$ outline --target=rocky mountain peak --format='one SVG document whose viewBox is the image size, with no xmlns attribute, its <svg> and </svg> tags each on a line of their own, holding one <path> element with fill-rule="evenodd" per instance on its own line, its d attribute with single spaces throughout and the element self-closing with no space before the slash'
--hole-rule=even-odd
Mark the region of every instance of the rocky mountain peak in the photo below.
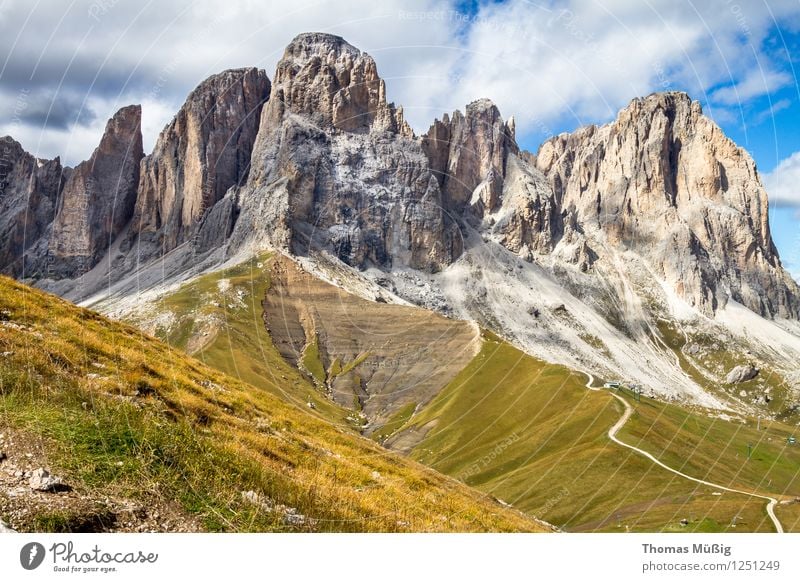
<svg viewBox="0 0 800 582">
<path fill-rule="evenodd" d="M 445 115 L 441 121 L 436 120 L 423 138 L 423 148 L 427 154 L 433 171 L 439 181 L 443 194 L 444 204 L 450 209 L 460 213 L 470 204 L 477 189 L 482 190 L 478 195 L 481 200 L 482 211 L 491 211 L 499 204 L 506 170 L 506 160 L 509 153 L 518 153 L 519 149 L 515 141 L 513 128 L 504 121 L 496 105 L 490 99 L 477 99 L 467 105 L 463 114 L 458 109 L 450 116 Z"/>
<path fill-rule="evenodd" d="M 761 315 L 797 317 L 800 306 L 798 287 L 781 267 L 769 230 L 767 195 L 750 156 L 730 140 L 714 122 L 702 114 L 700 104 L 684 93 L 668 92 L 633 100 L 610 124 L 597 128 L 592 127 L 554 137 L 543 144 L 536 157 L 536 165 L 547 177 L 561 207 L 574 207 L 584 231 L 595 232 L 618 250 L 632 250 L 646 258 L 656 273 L 665 279 L 687 303 L 710 315 L 733 298 Z"/>
<path fill-rule="evenodd" d="M 74 277 L 83 273 L 95 265 L 131 218 L 136 200 L 139 177 L 139 165 L 143 155 L 141 127 L 141 108 L 138 104 L 121 108 L 108 122 L 99 145 L 88 160 L 78 165 L 70 175 L 64 186 L 53 224 L 49 245 L 49 253 L 52 258 L 48 270 L 52 277 Z"/>
<path fill-rule="evenodd" d="M 0 177 L 6 178 L 11 168 L 11 162 L 27 154 L 20 143 L 11 136 L 7 135 L 0 137 L 0 147 L 5 155 L 3 164 L 0 167 L 1 172 Z M 4 190 L 0 190 L 0 192 L 4 192 Z"/>
<path fill-rule="evenodd" d="M 465 109 L 468 117 L 479 117 L 482 115 L 488 115 L 491 117 L 500 116 L 499 110 L 494 102 L 488 98 L 480 98 L 468 103 Z"/>
<path fill-rule="evenodd" d="M 625 123 L 634 118 L 652 116 L 655 112 L 660 110 L 670 119 L 679 124 L 698 120 L 703 113 L 701 104 L 690 97 L 687 93 L 680 91 L 670 91 L 666 92 L 656 92 L 644 97 L 638 97 L 631 100 L 628 105 L 619 111 L 615 123 Z"/>
<path fill-rule="evenodd" d="M 130 237 L 139 237 L 139 242 L 151 242 L 160 249 L 168 251 L 187 239 L 205 213 L 221 200 L 230 187 L 246 182 L 249 173 L 251 152 L 258 130 L 262 107 L 270 95 L 270 82 L 265 72 L 256 68 L 239 68 L 225 71 L 210 77 L 193 90 L 173 120 L 161 133 L 153 151 L 143 162 L 139 193 Z M 220 236 L 229 234 L 226 229 Z"/>
<path fill-rule="evenodd" d="M 24 150 L 21 144 L 8 135 L 0 139 L 0 269 L 5 273 L 13 275 L 29 275 L 28 269 L 23 268 L 23 255 L 40 239 L 53 219 L 58 196 L 69 171 L 62 167 L 59 158 L 52 160 L 38 159 Z"/>
<path fill-rule="evenodd" d="M 342 37 L 330 33 L 318 32 L 307 32 L 298 34 L 287 46 L 284 52 L 284 58 L 289 57 L 300 59 L 307 59 L 314 55 L 319 56 L 326 56 L 332 52 L 339 54 L 349 54 L 352 58 L 356 58 L 362 55 L 362 51 L 350 44 Z"/>
<path fill-rule="evenodd" d="M 9 220 L 30 190 L 37 192 L 36 223 L 25 226 L 34 235 L 47 232 L 46 213 L 57 214 L 47 246 L 67 277 L 79 272 L 69 262 L 79 256 L 94 264 L 125 225 L 130 224 L 116 258 L 130 265 L 133 243 L 141 259 L 150 260 L 189 241 L 194 252 L 274 246 L 302 254 L 318 244 L 352 266 L 390 268 L 399 265 L 429 271 L 444 269 L 462 254 L 464 229 L 471 229 L 531 262 L 576 266 L 587 277 L 608 273 L 621 256 L 640 258 L 647 271 L 692 306 L 710 316 L 732 299 L 763 315 L 800 316 L 800 290 L 782 268 L 769 231 L 767 197 L 751 157 L 732 142 L 685 92 L 658 93 L 632 100 L 609 125 L 584 127 L 547 140 L 535 156 L 518 149 L 514 118 L 504 119 L 491 99 L 479 99 L 435 122 L 419 139 L 404 122 L 401 109 L 388 102 L 374 59 L 334 34 L 308 33 L 297 36 L 285 49 L 272 85 L 263 70 L 248 68 L 226 71 L 202 81 L 160 136 L 152 154 L 136 165 L 141 154 L 138 107 L 122 109 L 110 122 L 102 142 L 90 160 L 63 175 L 57 160 L 36 169 L 32 156 L 15 153 L 13 189 L 1 200 L 10 207 L 2 216 Z M 5 268 L 20 249 L 31 246 L 16 234 L 0 241 Z"/>
<path fill-rule="evenodd" d="M 411 136 L 412 132 L 402 115 L 402 111 L 387 103 L 385 82 L 379 77 L 374 59 L 348 43 L 340 37 L 324 33 L 306 33 L 298 36 L 288 45 L 277 67 L 274 83 L 273 97 L 267 113 L 267 126 L 276 127 L 286 113 L 305 115 L 321 126 L 332 126 L 340 130 L 352 132 L 367 132 L 373 129 L 397 132 Z"/>
<path fill-rule="evenodd" d="M 116 112 L 107 123 L 103 135 L 93 158 L 95 164 L 107 162 L 109 159 L 99 154 L 115 153 L 124 148 L 131 149 L 135 154 L 141 151 L 142 147 L 141 142 L 141 120 L 142 112 L 141 105 L 136 104 L 123 107 Z"/>
</svg>

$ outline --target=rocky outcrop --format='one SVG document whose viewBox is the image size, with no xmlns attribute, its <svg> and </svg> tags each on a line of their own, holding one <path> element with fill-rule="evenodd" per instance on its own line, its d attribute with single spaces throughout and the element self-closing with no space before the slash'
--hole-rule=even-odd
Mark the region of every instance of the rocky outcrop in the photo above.
<svg viewBox="0 0 800 582">
<path fill-rule="evenodd" d="M 489 99 L 481 99 L 467 105 L 464 115 L 459 111 L 435 121 L 422 140 L 422 146 L 442 190 L 443 203 L 448 213 L 465 218 L 468 222 L 483 221 L 483 227 L 502 245 L 530 260 L 534 253 L 549 253 L 561 231 L 561 219 L 548 182 L 520 150 L 515 140 L 515 124 L 513 118 L 505 122 L 497 108 Z"/>
<path fill-rule="evenodd" d="M 239 196 L 241 207 L 232 238 L 233 247 L 253 243 L 253 237 L 302 254 L 313 248 L 327 248 L 349 264 L 356 267 L 402 265 L 428 270 L 440 269 L 461 252 L 460 232 L 443 207 L 440 185 L 430 169 L 427 157 L 402 118 L 402 112 L 386 102 L 384 85 L 371 58 L 334 35 L 302 34 L 289 45 L 277 68 L 272 97 L 262 113 L 261 124 L 252 157 L 253 171 Z"/>
<path fill-rule="evenodd" d="M 194 90 L 173 120 L 161 133 L 153 151 L 142 163 L 140 184 L 129 239 L 154 242 L 154 253 L 169 251 L 188 239 L 195 231 L 199 221 L 225 194 L 232 186 L 243 184 L 248 177 L 252 147 L 258 130 L 261 111 L 270 94 L 270 83 L 265 71 L 254 68 L 226 70 L 207 79 Z M 221 245 L 229 234 L 230 230 L 219 232 L 216 242 Z"/>
<path fill-rule="evenodd" d="M 746 365 L 741 365 L 734 368 L 726 375 L 726 383 L 730 384 L 741 383 L 753 379 L 759 374 L 760 370 L 752 365 L 748 364 Z"/>
<path fill-rule="evenodd" d="M 54 217 L 57 200 L 65 179 L 69 175 L 69 171 L 62 167 L 59 158 L 52 160 L 38 159 L 25 151 L 19 143 L 7 136 L 0 139 L 0 271 L 15 276 L 30 276 L 29 270 L 23 262 L 24 254 L 43 236 Z"/>
<path fill-rule="evenodd" d="M 45 468 L 40 468 L 33 471 L 29 479 L 29 486 L 33 491 L 48 492 L 54 492 L 66 488 L 61 479 L 51 474 Z"/>
<path fill-rule="evenodd" d="M 402 110 L 387 102 L 385 83 L 378 75 L 376 63 L 370 56 L 354 47 L 338 36 L 322 33 L 307 33 L 296 36 L 287 47 L 277 66 L 274 82 L 273 98 L 265 113 L 265 126 L 274 127 L 279 126 L 286 116 L 292 114 L 303 116 L 320 128 L 333 127 L 341 131 L 365 133 L 379 130 L 411 136 L 413 132 L 403 118 Z"/>
<path fill-rule="evenodd" d="M 710 315 L 732 299 L 765 316 L 799 317 L 800 311 L 800 291 L 782 267 L 769 232 L 767 196 L 750 155 L 735 145 L 701 110 L 700 105 L 682 93 L 663 93 L 632 101 L 611 124 L 601 127 L 586 127 L 572 134 L 559 135 L 542 145 L 536 157 L 537 168 L 547 176 L 558 204 L 563 208 L 574 208 L 583 231 L 599 233 L 602 241 L 618 251 L 631 250 L 646 258 L 657 275 L 663 278 L 687 303 Z"/>
<path fill-rule="evenodd" d="M 107 123 L 101 142 L 88 161 L 82 162 L 71 173 L 62 191 L 49 243 L 49 253 L 51 257 L 50 276 L 56 278 L 79 276 L 95 265 L 131 218 L 136 200 L 139 177 L 139 165 L 143 156 L 141 126 L 141 108 L 136 104 L 119 110 Z"/>
<path fill-rule="evenodd" d="M 494 206 L 492 213 L 486 211 L 492 206 L 484 205 L 480 197 L 482 186 L 477 188 L 473 197 L 473 204 L 480 204 L 480 213 L 488 224 L 487 230 L 504 246 L 527 260 L 532 260 L 533 253 L 546 254 L 552 251 L 555 243 L 562 232 L 562 218 L 546 179 L 538 170 L 524 159 L 514 154 L 509 154 L 506 163 L 505 174 L 500 191 L 500 202 Z"/>
<path fill-rule="evenodd" d="M 519 151 L 515 141 L 513 119 L 508 123 L 504 122 L 497 107 L 488 99 L 480 99 L 467 105 L 465 112 L 455 111 L 451 117 L 445 115 L 442 120 L 436 120 L 422 140 L 422 147 L 428 157 L 431 167 L 441 187 L 445 206 L 452 212 L 461 213 L 468 204 L 480 205 L 480 214 L 493 211 L 500 204 L 506 170 L 506 161 L 509 155 Z"/>
<path fill-rule="evenodd" d="M 296 36 L 280 59 L 272 87 L 264 72 L 254 68 L 226 71 L 201 83 L 161 134 L 153 152 L 137 165 L 141 153 L 137 108 L 125 108 L 113 119 L 95 155 L 69 175 L 61 193 L 61 164 L 35 160 L 16 147 L 11 155 L 0 210 L 0 258 L 6 270 L 24 251 L 41 266 L 34 276 L 73 277 L 95 264 L 117 238 L 109 264 L 115 278 L 188 242 L 172 263 L 176 271 L 220 250 L 220 256 L 271 246 L 301 254 L 324 248 L 355 268 L 408 267 L 434 272 L 454 262 L 463 252 L 462 233 L 476 229 L 482 237 L 572 278 L 594 273 L 597 277 L 567 284 L 620 288 L 625 279 L 656 279 L 700 311 L 710 316 L 732 299 L 765 316 L 800 317 L 800 289 L 782 267 L 769 230 L 766 195 L 752 159 L 725 136 L 684 93 L 664 93 L 634 100 L 612 123 L 557 136 L 544 143 L 535 157 L 516 145 L 514 118 L 505 121 L 492 101 L 481 99 L 437 121 L 418 139 L 403 118 L 402 109 L 389 102 L 374 60 L 334 34 L 310 33 Z M 639 273 L 626 272 L 625 259 L 640 260 Z"/>
</svg>

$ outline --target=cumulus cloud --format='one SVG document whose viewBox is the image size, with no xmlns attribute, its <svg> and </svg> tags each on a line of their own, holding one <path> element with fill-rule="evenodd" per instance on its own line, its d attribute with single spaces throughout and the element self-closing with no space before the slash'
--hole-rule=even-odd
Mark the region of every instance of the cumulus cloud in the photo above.
<svg viewBox="0 0 800 582">
<path fill-rule="evenodd" d="M 788 81 L 774 55 L 762 47 L 774 22 L 795 28 L 800 24 L 798 0 L 693 2 L 689 0 L 567 0 L 532 2 L 527 0 L 483 1 L 466 13 L 455 0 L 273 0 L 267 4 L 253 0 L 165 0 L 143 3 L 121 0 L 77 0 L 73 2 L 5 0 L 0 8 L 0 105 L 15 104 L 22 91 L 37 97 L 26 114 L 0 118 L 0 134 L 10 133 L 37 155 L 51 157 L 60 153 L 70 164 L 86 158 L 97 143 L 106 120 L 117 108 L 132 103 L 143 103 L 145 144 L 148 148 L 193 87 L 206 77 L 229 67 L 260 66 L 271 76 L 286 44 L 298 33 L 312 30 L 339 34 L 375 58 L 391 99 L 402 106 L 416 131 L 425 131 L 432 119 L 482 96 L 496 100 L 505 116 L 516 115 L 519 137 L 533 144 L 562 128 L 608 120 L 633 97 L 658 90 L 683 89 L 712 107 L 708 110 L 719 120 L 758 96 L 773 91 Z"/>
<path fill-rule="evenodd" d="M 755 69 L 746 74 L 743 79 L 732 85 L 720 88 L 712 93 L 711 98 L 715 102 L 727 105 L 736 105 L 755 97 L 771 93 L 787 85 L 793 81 L 792 76 L 785 72 L 759 69 Z"/>
<path fill-rule="evenodd" d="M 571 0 L 538 6 L 524 0 L 483 4 L 465 36 L 463 54 L 457 65 L 462 79 L 455 87 L 433 87 L 419 92 L 441 108 L 449 108 L 480 95 L 490 97 L 499 103 L 502 111 L 515 113 L 519 133 L 534 132 L 544 137 L 556 127 L 607 121 L 633 97 L 663 90 L 685 90 L 704 103 L 718 119 L 746 105 L 748 101 L 785 85 L 791 79 L 762 47 L 773 25 L 796 23 L 800 8 L 796 1 L 771 1 L 767 3 L 701 2 L 654 0 L 646 2 L 616 0 L 592 1 Z"/>
<path fill-rule="evenodd" d="M 443 19 L 411 19 L 407 12 L 430 12 L 443 6 L 433 0 L 342 1 L 278 0 L 268 3 L 245 0 L 211 0 L 207 2 L 176 0 L 142 3 L 125 0 L 78 0 L 68 3 L 46 0 L 34 3 L 23 0 L 3 0 L 0 35 L 0 103 L 15 103 L 20 94 L 49 95 L 36 108 L 50 114 L 50 122 L 22 115 L 0 117 L 0 134 L 10 133 L 37 156 L 50 157 L 60 154 L 72 164 L 86 157 L 98 141 L 107 118 L 120 107 L 132 103 L 143 103 L 145 142 L 151 146 L 160 128 L 154 130 L 152 121 L 167 122 L 193 88 L 206 77 L 230 67 L 255 66 L 265 68 L 270 77 L 286 45 L 299 32 L 320 31 L 342 35 L 358 47 L 373 53 L 397 101 L 411 62 L 420 67 L 430 61 L 444 61 L 432 45 L 454 43 L 458 31 Z M 74 112 L 77 120 L 66 129 L 54 114 Z M 65 107 L 66 94 L 71 101 Z"/>
<path fill-rule="evenodd" d="M 778 206 L 791 206 L 800 209 L 800 152 L 796 152 L 787 158 L 781 161 L 773 171 L 763 176 L 763 181 L 767 191 L 770 202 Z"/>
</svg>

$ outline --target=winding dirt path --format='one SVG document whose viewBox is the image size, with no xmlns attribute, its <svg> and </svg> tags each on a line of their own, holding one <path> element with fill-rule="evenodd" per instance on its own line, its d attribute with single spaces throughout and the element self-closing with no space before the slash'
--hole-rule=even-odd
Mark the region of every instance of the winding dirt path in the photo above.
<svg viewBox="0 0 800 582">
<path fill-rule="evenodd" d="M 685 479 L 717 489 L 761 499 L 768 501 L 766 511 L 774 525 L 777 533 L 784 533 L 784 530 L 774 511 L 778 499 L 728 487 L 693 477 L 670 467 L 648 452 L 621 441 L 616 435 L 625 424 L 633 413 L 633 409 L 627 401 L 619 395 L 609 391 L 608 393 L 624 405 L 624 413 L 620 418 L 608 431 L 608 435 L 611 440 L 619 445 L 632 450 L 645 457 L 664 469 Z M 602 391 L 602 389 L 593 386 L 594 378 L 589 372 L 583 372 L 589 378 L 585 386 L 592 391 Z"/>
</svg>

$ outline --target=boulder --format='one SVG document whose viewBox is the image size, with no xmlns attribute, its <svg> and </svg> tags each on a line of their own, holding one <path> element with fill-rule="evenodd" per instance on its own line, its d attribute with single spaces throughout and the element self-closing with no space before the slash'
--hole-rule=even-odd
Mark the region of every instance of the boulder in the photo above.
<svg viewBox="0 0 800 582">
<path fill-rule="evenodd" d="M 64 487 L 62 480 L 58 477 L 51 475 L 46 469 L 40 468 L 33 471 L 29 479 L 29 485 L 32 490 L 43 492 L 54 492 Z"/>
<path fill-rule="evenodd" d="M 745 382 L 754 378 L 758 375 L 760 370 L 751 364 L 741 365 L 734 368 L 726 375 L 726 383 L 733 384 Z"/>
</svg>

